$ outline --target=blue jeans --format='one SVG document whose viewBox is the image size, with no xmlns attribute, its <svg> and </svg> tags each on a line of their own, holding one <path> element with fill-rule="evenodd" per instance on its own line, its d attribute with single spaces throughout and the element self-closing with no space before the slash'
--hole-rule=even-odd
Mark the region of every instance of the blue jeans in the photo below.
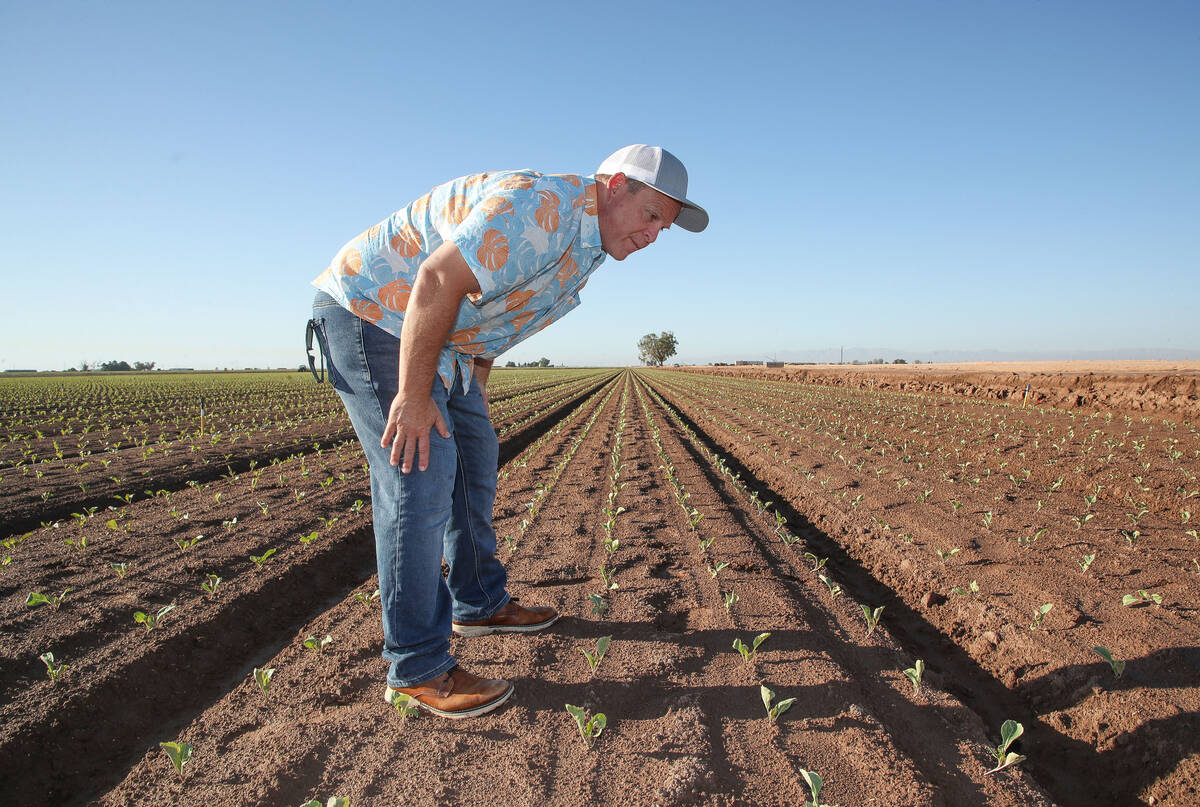
<svg viewBox="0 0 1200 807">
<path fill-rule="evenodd" d="M 318 325 L 316 335 L 328 366 L 327 377 L 341 397 L 369 462 L 384 641 L 383 657 L 390 662 L 388 684 L 399 687 L 411 686 L 445 673 L 456 664 L 450 653 L 451 621 L 466 622 L 485 620 L 507 605 L 507 572 L 496 556 L 496 537 L 491 523 L 497 476 L 498 442 L 476 381 L 465 394 L 458 375 L 449 391 L 435 374 L 431 393 L 452 436 L 444 438 L 431 428 L 429 468 L 404 474 L 390 463 L 390 449 L 379 446 L 390 408 L 398 388 L 400 339 L 346 311 L 326 293 L 317 293 L 312 314 Z M 443 558 L 449 571 L 442 575 Z"/>
</svg>

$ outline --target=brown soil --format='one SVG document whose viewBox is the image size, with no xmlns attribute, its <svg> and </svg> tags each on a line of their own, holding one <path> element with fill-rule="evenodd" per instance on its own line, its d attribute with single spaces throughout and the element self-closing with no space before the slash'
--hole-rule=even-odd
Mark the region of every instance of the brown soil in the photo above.
<svg viewBox="0 0 1200 807">
<path fill-rule="evenodd" d="M 1089 410 L 1138 412 L 1194 419 L 1200 415 L 1200 361 L 1128 361 L 1122 362 L 1066 361 L 1062 362 L 1017 362 L 902 365 L 790 365 L 780 368 L 746 366 L 682 368 L 687 371 L 772 380 L 783 380 L 852 388 L 947 394 Z"/>
<path fill-rule="evenodd" d="M 798 804 L 809 795 L 799 769 L 819 771 L 829 804 L 1192 804 L 1198 798 L 1196 576 L 1186 569 L 1192 546 L 1168 521 L 1194 458 L 1195 433 L 1151 423 L 1114 421 L 1157 452 L 1143 470 L 1124 448 L 1098 473 L 1135 474 L 1143 481 L 1105 479 L 1104 494 L 1079 532 L 1071 522 L 1093 478 L 1082 444 L 1050 447 L 1072 424 L 1080 438 L 1093 429 L 1065 413 L 926 396 L 839 392 L 828 401 L 804 397 L 814 387 L 663 373 L 609 374 L 571 388 L 546 387 L 499 413 L 503 462 L 495 517 L 513 592 L 528 603 L 554 605 L 564 617 L 545 633 L 454 639 L 454 652 L 467 670 L 513 679 L 518 694 L 494 714 L 462 723 L 421 716 L 405 724 L 381 699 L 384 678 L 366 476 L 356 444 L 308 437 L 255 480 L 250 441 L 240 464 L 198 481 L 195 469 L 129 504 L 113 530 L 102 523 L 114 513 L 37 529 L 13 547 L 0 584 L 0 792 L 27 804 L 298 804 L 310 798 L 348 797 L 352 804 L 494 804 L 497 792 L 510 804 Z M 1033 469 L 1017 490 L 997 469 L 975 484 L 919 452 L 952 446 L 945 417 L 967 417 L 980 438 L 992 413 L 1025 425 L 1002 443 L 1001 461 Z M 1023 722 L 1022 766 L 987 776 L 1001 721 Z M 566 702 L 607 714 L 609 726 L 589 750 L 564 709 Z M 196 753 L 181 783 L 157 745 L 168 739 L 191 743 Z M 1126 507 L 1122 494 L 1147 503 L 1135 545 L 1116 535 Z M 615 451 L 620 468 L 614 553 L 604 548 Z M 22 538 L 9 524 L 43 521 L 21 499 L 5 511 L 5 537 Z M 758 688 L 795 702 L 774 725 L 767 720 Z M 613 647 L 593 674 L 579 650 L 610 634 Z M 27 593 L 69 589 L 60 609 L 25 607 Z M 1161 606 L 1121 607 L 1120 596 L 1141 587 L 1165 597 Z M 1129 665 L 1119 680 L 1089 648 L 1104 643 Z M 744 663 L 730 644 L 770 631 L 755 660 Z M 131 615 L 170 605 L 158 628 L 148 633 Z M 69 667 L 55 684 L 37 657 L 48 650 Z M 917 693 L 901 671 L 920 657 L 929 667 Z M 886 606 L 878 628 L 868 635 L 859 604 Z M 250 678 L 255 667 L 277 671 L 265 696 Z M 1039 631 L 1028 628 L 1032 606 L 1055 603 Z M 1172 436 L 1187 458 L 1169 461 L 1158 441 Z M 855 445 L 846 414 L 876 419 L 852 424 L 875 453 Z M 333 637 L 322 653 L 303 647 L 305 637 Z M 209 573 L 223 578 L 214 597 L 199 588 Z M 1075 563 L 1083 551 L 1098 553 L 1088 573 Z M 941 564 L 933 550 L 954 546 L 962 551 Z M 974 578 L 981 594 L 949 594 Z M 1031 547 L 1015 539 L 1049 525 Z M 805 552 L 828 559 L 817 577 Z M 606 613 L 595 614 L 591 594 L 605 594 Z M 972 475 L 993 459 L 970 455 Z M 259 569 L 249 556 L 277 550 Z M 83 554 L 64 543 L 87 536 Z M 1046 502 L 1034 518 L 1035 487 Z M 1030 436 L 1054 424 L 1053 439 Z M 606 592 L 602 567 L 619 587 Z"/>
</svg>

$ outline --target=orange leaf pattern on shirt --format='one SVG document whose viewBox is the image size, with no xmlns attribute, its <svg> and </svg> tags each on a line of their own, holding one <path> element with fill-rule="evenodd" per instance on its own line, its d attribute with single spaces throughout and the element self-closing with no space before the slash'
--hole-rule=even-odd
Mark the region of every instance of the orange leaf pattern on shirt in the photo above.
<svg viewBox="0 0 1200 807">
<path fill-rule="evenodd" d="M 474 355 L 481 353 L 486 349 L 483 345 L 473 344 L 473 340 L 480 334 L 480 328 L 476 327 L 462 329 L 451 333 L 449 340 L 456 348 L 460 352 Z"/>
<path fill-rule="evenodd" d="M 411 213 L 415 216 L 422 214 L 427 210 L 430 203 L 431 193 L 427 193 L 413 202 L 410 206 Z"/>
<path fill-rule="evenodd" d="M 481 246 L 477 250 L 477 259 L 482 266 L 490 271 L 498 271 L 503 268 L 508 259 L 508 240 L 499 230 L 491 229 L 484 233 Z"/>
<path fill-rule="evenodd" d="M 570 279 L 577 273 L 578 268 L 578 264 L 570 254 L 566 254 L 561 262 L 560 267 L 555 276 L 559 280 L 560 288 L 565 286 Z"/>
<path fill-rule="evenodd" d="M 550 190 L 541 190 L 539 194 L 541 201 L 535 213 L 536 220 L 540 227 L 547 232 L 554 232 L 558 228 L 560 221 L 558 209 L 559 197 Z"/>
<path fill-rule="evenodd" d="M 536 312 L 530 311 L 525 311 L 512 318 L 512 325 L 515 332 L 520 332 L 523 327 L 531 320 L 537 316 Z"/>
<path fill-rule="evenodd" d="M 357 249 L 351 248 L 344 248 L 335 259 L 335 265 L 338 271 L 345 275 L 353 276 L 358 274 L 361 269 L 362 263 L 361 253 Z"/>
<path fill-rule="evenodd" d="M 510 312 L 522 309 L 534 295 L 534 291 L 530 290 L 517 290 L 509 293 L 506 297 L 506 311 Z"/>
<path fill-rule="evenodd" d="M 532 188 L 536 181 L 534 177 L 524 174 L 517 174 L 498 183 L 501 189 L 527 189 Z"/>
<path fill-rule="evenodd" d="M 377 224 L 370 228 L 364 233 L 362 237 L 368 239 L 373 239 L 377 236 L 381 229 L 381 225 Z"/>
<path fill-rule="evenodd" d="M 585 214 L 592 216 L 597 215 L 597 184 L 591 184 L 586 187 L 583 195 L 575 199 L 572 207 L 582 207 Z"/>
<path fill-rule="evenodd" d="M 399 233 L 392 238 L 390 243 L 392 248 L 402 256 L 406 258 L 411 258 L 422 252 L 423 246 L 421 234 L 409 224 L 404 224 Z"/>
<path fill-rule="evenodd" d="M 454 195 L 449 198 L 443 210 L 442 215 L 445 220 L 453 227 L 457 227 L 470 213 L 471 207 L 465 195 Z"/>
<path fill-rule="evenodd" d="M 382 306 L 392 311 L 401 312 L 405 311 L 411 294 L 411 286 L 406 279 L 397 279 L 382 286 L 379 291 L 379 300 Z"/>
<path fill-rule="evenodd" d="M 374 324 L 380 321 L 383 316 L 383 312 L 379 305 L 371 301 L 363 299 L 356 298 L 350 300 L 350 310 L 357 316 Z"/>
<path fill-rule="evenodd" d="M 514 212 L 514 208 L 509 200 L 501 196 L 494 196 L 489 198 L 478 206 L 484 213 L 488 221 L 490 221 L 497 216 L 510 214 Z"/>
</svg>

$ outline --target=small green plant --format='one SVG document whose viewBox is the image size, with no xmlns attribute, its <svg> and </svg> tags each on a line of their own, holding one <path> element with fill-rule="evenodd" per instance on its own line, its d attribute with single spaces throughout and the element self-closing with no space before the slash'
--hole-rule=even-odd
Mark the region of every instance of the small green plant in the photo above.
<svg viewBox="0 0 1200 807">
<path fill-rule="evenodd" d="M 157 628 L 162 618 L 177 606 L 173 604 L 164 607 L 153 613 L 149 613 L 141 611 L 136 611 L 134 615 L 134 622 L 144 625 L 147 633 Z"/>
<path fill-rule="evenodd" d="M 935 548 L 940 560 L 944 564 L 952 557 L 960 552 L 960 548 L 952 548 L 947 550 L 943 550 L 940 548 Z"/>
<path fill-rule="evenodd" d="M 117 574 L 118 578 L 123 578 L 128 570 L 128 563 L 124 562 L 118 563 L 110 563 L 109 567 Z"/>
<path fill-rule="evenodd" d="M 301 544 L 306 546 L 318 539 L 319 535 L 318 531 L 314 530 L 306 534 L 302 534 L 298 537 Z"/>
<path fill-rule="evenodd" d="M 50 605 L 53 610 L 58 610 L 66 596 L 72 589 L 69 587 L 63 590 L 61 594 L 57 595 L 52 594 L 46 595 L 40 592 L 31 591 L 25 603 L 30 608 L 45 604 Z"/>
<path fill-rule="evenodd" d="M 867 624 L 867 635 L 869 636 L 876 628 L 881 615 L 885 606 L 880 606 L 872 610 L 869 606 L 859 604 Z"/>
<path fill-rule="evenodd" d="M 214 599 L 218 588 L 222 581 L 222 578 L 215 574 L 206 574 L 206 580 L 201 583 L 201 588 L 209 599 Z"/>
<path fill-rule="evenodd" d="M 813 565 L 812 571 L 817 572 L 826 564 L 828 558 L 819 558 L 814 552 L 805 552 L 804 557 L 810 561 Z"/>
<path fill-rule="evenodd" d="M 833 583 L 825 574 L 819 574 L 818 579 L 825 584 L 831 596 L 835 599 L 843 593 L 840 585 Z"/>
<path fill-rule="evenodd" d="M 181 781 L 185 779 L 184 768 L 191 760 L 193 755 L 193 748 L 190 744 L 183 742 L 160 742 L 160 747 L 168 756 Z"/>
<path fill-rule="evenodd" d="M 602 565 L 600 568 L 601 577 L 607 590 L 619 590 L 619 585 L 615 580 L 615 571 L 608 570 L 606 566 Z"/>
<path fill-rule="evenodd" d="M 764 632 L 759 634 L 752 640 L 752 644 L 748 646 L 739 638 L 735 639 L 732 645 L 735 650 L 739 653 L 747 664 L 751 664 L 756 660 L 757 650 L 762 643 L 771 636 L 771 632 Z"/>
<path fill-rule="evenodd" d="M 1053 603 L 1046 603 L 1033 610 L 1033 622 L 1029 625 L 1030 630 L 1036 630 L 1041 628 L 1042 622 L 1053 607 Z"/>
<path fill-rule="evenodd" d="M 715 539 L 716 535 L 710 535 L 709 537 L 699 539 L 699 544 L 701 551 L 707 551 Z"/>
<path fill-rule="evenodd" d="M 39 657 L 46 667 L 48 675 L 53 685 L 67 667 L 66 663 L 57 662 L 52 652 L 46 652 Z"/>
<path fill-rule="evenodd" d="M 909 679 L 913 686 L 914 690 L 914 695 L 918 694 L 922 685 L 925 664 L 922 659 L 917 659 L 912 667 L 902 670 L 903 674 Z"/>
<path fill-rule="evenodd" d="M 250 558 L 255 564 L 259 570 L 269 558 L 276 553 L 277 549 L 275 548 L 271 548 L 261 555 L 251 555 Z"/>
<path fill-rule="evenodd" d="M 720 571 L 729 566 L 729 562 L 721 561 L 712 566 L 707 567 L 707 569 L 713 579 L 716 579 Z"/>
<path fill-rule="evenodd" d="M 775 701 L 775 693 L 765 685 L 760 685 L 760 694 L 763 704 L 766 709 L 769 722 L 773 724 L 777 722 L 778 718 L 792 706 L 796 699 L 796 697 Z"/>
<path fill-rule="evenodd" d="M 1096 558 L 1096 552 L 1091 554 L 1081 556 L 1083 557 L 1078 562 L 1079 565 L 1082 571 L 1086 573 Z"/>
<path fill-rule="evenodd" d="M 268 693 L 271 681 L 276 671 L 275 668 L 259 668 L 255 667 L 252 672 L 253 679 L 266 697 Z"/>
<path fill-rule="evenodd" d="M 409 717 L 415 716 L 419 711 L 418 707 L 414 705 L 416 699 L 409 695 L 389 688 L 386 696 L 388 703 L 394 707 L 400 718 L 400 726 L 399 730 L 403 731 Z"/>
<path fill-rule="evenodd" d="M 372 602 L 380 598 L 380 590 L 376 589 L 372 594 L 368 595 L 361 592 L 355 592 L 354 596 L 355 600 L 362 604 L 365 608 L 370 609 Z"/>
<path fill-rule="evenodd" d="M 799 768 L 799 773 L 807 784 L 812 795 L 811 801 L 805 800 L 803 807 L 830 807 L 830 805 L 824 805 L 819 802 L 820 793 L 823 788 L 823 781 L 821 776 L 817 772 Z"/>
<path fill-rule="evenodd" d="M 307 649 L 315 652 L 319 654 L 323 653 L 324 649 L 332 642 L 332 636 L 326 635 L 322 640 L 313 635 L 308 635 L 303 642 L 303 646 Z"/>
<path fill-rule="evenodd" d="M 592 608 L 592 614 L 602 618 L 608 609 L 608 604 L 603 595 L 594 593 L 588 595 Z"/>
<path fill-rule="evenodd" d="M 982 519 L 985 528 L 990 530 L 991 526 L 993 522 L 993 515 L 992 511 L 988 511 L 983 514 Z"/>
<path fill-rule="evenodd" d="M 736 592 L 731 591 L 724 594 L 724 605 L 727 613 L 731 613 L 732 606 L 737 603 L 740 597 Z"/>
<path fill-rule="evenodd" d="M 204 537 L 203 534 L 199 534 L 193 538 L 175 538 L 173 539 L 177 546 L 182 551 L 186 551 L 197 543 Z"/>
<path fill-rule="evenodd" d="M 989 775 L 1014 766 L 1027 759 L 1027 757 L 1008 751 L 1012 743 L 1023 734 L 1023 724 L 1012 720 L 1006 720 L 1002 726 L 1001 733 L 1002 737 L 1001 742 L 995 749 L 989 748 L 997 763 L 994 768 L 985 773 Z"/>
<path fill-rule="evenodd" d="M 1137 594 L 1127 594 L 1122 599 L 1122 605 L 1126 607 L 1137 604 L 1152 602 L 1156 605 L 1161 605 L 1163 599 L 1161 595 L 1143 590 L 1138 590 Z"/>
<path fill-rule="evenodd" d="M 597 738 L 607 726 L 607 718 L 604 713 L 597 713 L 589 718 L 585 709 L 569 704 L 565 704 L 566 710 L 575 721 L 584 743 L 586 747 L 591 748 Z"/>
<path fill-rule="evenodd" d="M 1099 655 L 1109 664 L 1116 678 L 1121 678 L 1127 662 L 1115 660 L 1110 651 L 1106 648 L 1102 646 L 1097 646 L 1092 649 Z"/>
<path fill-rule="evenodd" d="M 980 587 L 977 581 L 973 580 L 968 584 L 968 589 L 964 589 L 960 587 L 951 588 L 951 594 L 962 595 L 967 595 L 969 594 L 973 596 L 978 594 L 980 590 Z"/>
<path fill-rule="evenodd" d="M 613 538 L 606 536 L 604 539 L 604 545 L 606 550 L 610 555 L 615 553 L 619 549 L 620 543 L 619 539 Z"/>
<path fill-rule="evenodd" d="M 304 803 L 299 807 L 350 807 L 350 803 L 348 798 L 340 797 L 330 797 L 323 806 L 319 800 L 313 799 Z"/>
<path fill-rule="evenodd" d="M 594 654 L 585 648 L 577 648 L 585 657 L 592 673 L 594 674 L 599 665 L 604 658 L 611 644 L 612 636 L 611 635 L 598 638 L 596 650 Z"/>
</svg>

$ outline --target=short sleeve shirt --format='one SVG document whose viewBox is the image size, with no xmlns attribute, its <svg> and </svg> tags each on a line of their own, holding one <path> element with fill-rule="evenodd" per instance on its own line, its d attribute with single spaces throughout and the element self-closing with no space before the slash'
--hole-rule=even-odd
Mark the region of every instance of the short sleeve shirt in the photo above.
<svg viewBox="0 0 1200 807">
<path fill-rule="evenodd" d="M 474 357 L 491 359 L 557 320 L 579 304 L 579 293 L 590 275 L 604 260 L 597 220 L 597 189 L 594 176 L 546 175 L 527 170 L 477 174 L 456 179 L 439 186 L 347 243 L 312 284 L 358 316 L 399 337 L 410 295 L 421 263 L 447 240 L 455 244 L 478 281 L 481 290 L 463 301 L 449 338 L 439 354 L 437 373 L 448 389 L 452 383 L 456 364 L 465 389 L 469 386 Z"/>
</svg>

